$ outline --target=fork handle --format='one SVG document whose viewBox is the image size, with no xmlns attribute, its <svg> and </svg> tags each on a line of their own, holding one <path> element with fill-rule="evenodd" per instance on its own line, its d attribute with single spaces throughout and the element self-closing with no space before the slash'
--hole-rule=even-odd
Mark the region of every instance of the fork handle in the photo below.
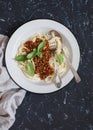
<svg viewBox="0 0 93 130">
<path fill-rule="evenodd" d="M 80 77 L 76 71 L 73 66 L 70 62 L 64 51 L 63 49 L 63 51 L 64 55 L 66 59 L 67 63 L 69 66 L 75 78 L 75 80 L 78 84 L 81 80 L 81 78 Z"/>
</svg>

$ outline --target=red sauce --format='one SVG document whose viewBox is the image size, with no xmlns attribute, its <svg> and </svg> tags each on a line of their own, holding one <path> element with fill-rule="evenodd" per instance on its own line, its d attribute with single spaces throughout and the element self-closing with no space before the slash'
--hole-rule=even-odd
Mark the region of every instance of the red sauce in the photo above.
<svg viewBox="0 0 93 130">
<path fill-rule="evenodd" d="M 40 58 L 37 56 L 32 60 L 34 60 L 35 68 L 35 73 L 38 74 L 39 74 L 40 78 L 43 80 L 50 75 L 53 74 L 54 70 L 50 65 L 49 62 L 49 60 L 51 56 L 49 44 L 48 40 L 45 40 L 46 43 L 42 51 L 42 58 Z M 24 47 L 26 48 L 23 48 L 23 52 L 24 51 L 28 54 L 30 52 L 35 48 L 37 48 L 41 41 L 42 43 L 42 41 L 40 38 L 36 38 L 35 42 L 32 41 L 28 41 L 24 43 Z"/>
<path fill-rule="evenodd" d="M 36 38 L 35 42 L 31 41 L 28 41 L 24 43 L 24 47 L 26 48 L 23 48 L 23 51 L 27 53 L 27 54 L 31 52 L 34 48 L 38 48 L 37 47 L 42 40 L 38 38 Z"/>
</svg>

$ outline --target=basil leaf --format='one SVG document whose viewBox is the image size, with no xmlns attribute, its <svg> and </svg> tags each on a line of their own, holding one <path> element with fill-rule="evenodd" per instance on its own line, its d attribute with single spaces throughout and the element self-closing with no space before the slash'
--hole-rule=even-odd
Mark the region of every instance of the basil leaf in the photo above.
<svg viewBox="0 0 93 130">
<path fill-rule="evenodd" d="M 31 61 L 30 63 L 28 60 L 27 65 L 27 71 L 29 75 L 33 77 L 34 75 L 34 67 Z"/>
<path fill-rule="evenodd" d="M 36 55 L 36 48 L 34 48 L 32 52 L 27 55 L 27 58 L 30 59 L 34 58 Z"/>
<path fill-rule="evenodd" d="M 36 48 L 35 48 L 32 50 L 36 52 Z"/>
<path fill-rule="evenodd" d="M 19 55 L 15 57 L 15 60 L 18 61 L 25 61 L 27 59 L 25 54 L 23 55 Z"/>
<path fill-rule="evenodd" d="M 64 59 L 63 56 L 63 54 L 58 54 L 57 59 L 58 63 L 61 65 Z"/>
<path fill-rule="evenodd" d="M 45 44 L 45 41 L 43 41 L 38 45 L 37 52 L 41 52 L 42 51 Z"/>
<path fill-rule="evenodd" d="M 37 52 L 36 55 L 41 58 L 42 58 L 42 53 L 41 52 Z"/>
</svg>

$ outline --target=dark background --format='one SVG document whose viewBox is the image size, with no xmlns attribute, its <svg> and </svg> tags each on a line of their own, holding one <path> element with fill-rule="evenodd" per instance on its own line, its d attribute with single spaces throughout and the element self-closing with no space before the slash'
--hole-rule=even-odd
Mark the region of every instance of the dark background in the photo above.
<svg viewBox="0 0 93 130">
<path fill-rule="evenodd" d="M 6 34 L 10 37 L 15 30 L 23 24 L 31 20 L 38 19 L 43 19 L 45 18 L 55 20 L 61 23 L 70 29 L 75 36 L 77 40 L 80 47 L 81 54 L 80 65 L 78 71 L 83 81 L 78 84 L 75 83 L 74 79 L 65 87 L 59 91 L 50 94 L 46 94 L 42 95 L 27 92 L 26 96 L 23 102 L 19 108 L 17 109 L 16 120 L 14 124 L 11 128 L 10 130 L 93 130 L 93 75 L 93 5 L 92 0 L 38 0 L 0 0 L 0 33 L 5 34 Z"/>
</svg>

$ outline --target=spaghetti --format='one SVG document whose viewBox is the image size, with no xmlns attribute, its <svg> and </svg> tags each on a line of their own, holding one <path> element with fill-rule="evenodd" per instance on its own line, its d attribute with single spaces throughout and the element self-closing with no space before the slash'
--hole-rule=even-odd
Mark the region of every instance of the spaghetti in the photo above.
<svg viewBox="0 0 93 130">
<path fill-rule="evenodd" d="M 56 43 L 57 48 L 56 53 L 56 60 L 58 71 L 61 77 L 65 74 L 68 66 L 67 66 L 65 58 L 62 52 L 62 44 L 59 37 L 56 36 L 52 38 L 51 37 L 49 34 L 36 34 L 27 41 L 21 44 L 18 49 L 15 59 L 17 62 L 18 60 L 18 65 L 25 75 L 30 79 L 35 81 L 36 80 L 38 81 L 43 80 L 48 83 L 48 82 L 52 82 L 52 81 L 54 77 L 54 58 L 51 52 L 50 47 L 49 45 L 53 42 L 55 41 Z M 68 47 L 64 47 L 65 54 L 66 53 L 69 57 L 69 52 L 67 48 Z"/>
</svg>

